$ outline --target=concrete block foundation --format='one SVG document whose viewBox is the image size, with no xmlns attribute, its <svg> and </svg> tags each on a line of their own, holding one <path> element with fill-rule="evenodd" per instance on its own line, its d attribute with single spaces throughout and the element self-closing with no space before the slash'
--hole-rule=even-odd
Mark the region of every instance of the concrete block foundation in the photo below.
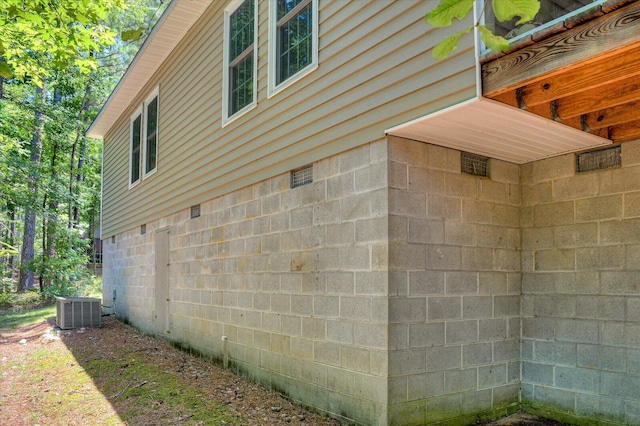
<svg viewBox="0 0 640 426">
<path fill-rule="evenodd" d="M 491 159 L 489 178 L 461 174 L 459 151 L 393 137 L 389 137 L 314 163 L 313 183 L 290 189 L 288 173 L 201 203 L 199 218 L 183 210 L 146 224 L 145 235 L 138 227 L 104 241 L 104 296 L 108 303 L 116 291 L 116 312 L 134 325 L 216 359 L 225 359 L 234 371 L 279 390 L 293 399 L 344 420 L 369 425 L 469 424 L 522 408 L 575 423 L 639 424 L 640 414 L 640 291 L 637 278 L 640 267 L 640 180 L 620 178 L 636 171 L 640 162 L 638 142 L 623 143 L 622 167 L 577 174 L 574 153 L 519 166 Z M 169 259 L 167 276 L 160 276 L 156 265 L 165 256 Z"/>
</svg>

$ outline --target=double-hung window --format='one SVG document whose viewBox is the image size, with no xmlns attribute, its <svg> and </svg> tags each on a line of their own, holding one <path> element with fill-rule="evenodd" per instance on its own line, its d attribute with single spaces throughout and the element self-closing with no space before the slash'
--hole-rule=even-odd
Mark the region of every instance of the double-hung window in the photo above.
<svg viewBox="0 0 640 426">
<path fill-rule="evenodd" d="M 142 157 L 141 153 L 142 147 L 142 110 L 138 109 L 131 118 L 130 127 L 130 182 L 130 186 L 132 186 L 139 182 L 141 177 L 141 167 Z"/>
<path fill-rule="evenodd" d="M 157 167 L 158 139 L 158 93 L 157 90 L 145 101 L 145 113 L 144 164 L 144 172 L 145 176 L 155 171 Z"/>
<path fill-rule="evenodd" d="M 249 109 L 256 104 L 257 90 L 256 84 L 257 70 L 256 52 L 257 40 L 257 0 L 245 0 L 232 3 L 225 12 L 225 36 L 224 71 L 223 75 L 225 96 L 223 103 L 223 122 L 227 122 L 231 118 Z"/>
<path fill-rule="evenodd" d="M 158 120 L 159 116 L 158 97 L 158 89 L 156 89 L 145 101 L 131 117 L 130 122 L 130 161 L 129 186 L 132 187 L 149 175 L 156 171 L 157 167 L 158 147 Z"/>
<path fill-rule="evenodd" d="M 271 0 L 270 8 L 270 94 L 296 80 L 317 67 L 318 59 L 318 7 L 317 0 Z"/>
</svg>

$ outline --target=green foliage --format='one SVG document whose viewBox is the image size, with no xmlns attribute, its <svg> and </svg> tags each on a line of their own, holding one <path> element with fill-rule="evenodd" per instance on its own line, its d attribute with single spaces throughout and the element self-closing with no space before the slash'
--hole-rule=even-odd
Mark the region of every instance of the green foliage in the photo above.
<svg viewBox="0 0 640 426">
<path fill-rule="evenodd" d="M 471 10 L 475 0 L 442 0 L 437 7 L 428 13 L 425 17 L 426 22 L 431 25 L 437 27 L 446 27 L 452 25 L 454 19 L 457 20 L 462 20 Z"/>
<path fill-rule="evenodd" d="M 0 242 L 0 257 L 4 257 L 12 255 L 16 255 L 18 254 L 18 250 L 12 246 L 1 241 Z"/>
<path fill-rule="evenodd" d="M 130 30 L 123 31 L 121 34 L 121 39 L 123 42 L 136 41 L 140 40 L 142 36 L 145 29 L 144 27 L 138 27 L 138 28 Z"/>
<path fill-rule="evenodd" d="M 501 51 L 508 49 L 509 41 L 503 37 L 496 35 L 486 25 L 481 25 L 480 20 L 472 26 L 466 28 L 446 38 L 436 45 L 432 53 L 433 57 L 437 59 L 443 59 L 457 48 L 460 37 L 477 26 L 481 39 L 490 50 Z M 485 0 L 485 5 L 482 14 L 486 8 L 487 1 L 491 1 L 496 19 L 502 22 L 519 17 L 517 25 L 533 20 L 540 8 L 540 0 Z M 472 11 L 474 0 L 441 0 L 438 6 L 425 15 L 425 21 L 435 27 L 447 27 L 452 25 L 454 21 L 462 20 Z"/>
<path fill-rule="evenodd" d="M 125 7 L 124 0 L 100 0 L 69 2 L 62 2 L 50 0 L 0 0 L 0 51 L 6 63 L 1 70 L 4 76 L 10 72 L 13 77 L 21 80 L 28 79 L 41 86 L 44 78 L 53 76 L 53 70 L 61 70 L 72 66 L 87 74 L 96 69 L 98 64 L 92 53 L 114 43 L 115 33 L 101 23 L 109 11 Z"/>
<path fill-rule="evenodd" d="M 517 17 L 521 18 L 515 23 L 518 25 L 531 21 L 537 14 L 540 8 L 540 2 L 537 0 L 493 0 L 493 9 L 496 17 L 500 22 L 508 21 Z"/>
<path fill-rule="evenodd" d="M 479 25 L 478 28 L 481 39 L 488 49 L 495 51 L 502 51 L 507 49 L 509 45 L 509 41 L 503 37 L 495 35 L 493 32 L 484 25 Z"/>
<path fill-rule="evenodd" d="M 133 57 L 146 34 L 168 3 L 161 0 L 127 0 L 125 13 L 123 0 L 98 0 L 74 2 L 60 2 L 53 0 L 0 0 L 0 75 L 4 77 L 0 102 L 0 242 L 17 247 L 24 233 L 22 218 L 26 211 L 35 213 L 34 259 L 22 268 L 34 272 L 36 286 L 40 283 L 43 299 L 50 299 L 54 296 L 75 295 L 89 278 L 84 266 L 89 260 L 90 246 L 100 219 L 101 157 L 101 142 L 84 137 L 86 130 Z M 2 300 L 14 299 L 17 259 L 13 259 L 13 271 L 9 261 L 17 254 L 0 243 L 0 275 L 8 283 L 0 289 Z M 43 119 L 41 160 L 37 162 L 31 159 L 32 141 L 36 132 L 36 110 L 42 113 Z M 43 83 L 46 96 L 42 102 L 38 101 L 36 86 Z"/>
<path fill-rule="evenodd" d="M 463 30 L 458 32 L 451 36 L 446 38 L 441 42 L 435 46 L 433 53 L 433 57 L 440 59 L 445 57 L 449 55 L 452 51 L 456 49 L 460 37 L 465 34 L 471 31 L 472 27 L 468 27 Z"/>
</svg>

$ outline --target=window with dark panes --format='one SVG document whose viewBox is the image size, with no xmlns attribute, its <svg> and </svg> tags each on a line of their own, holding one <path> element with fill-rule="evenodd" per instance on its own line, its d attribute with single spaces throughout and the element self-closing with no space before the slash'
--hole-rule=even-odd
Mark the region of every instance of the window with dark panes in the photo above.
<svg viewBox="0 0 640 426">
<path fill-rule="evenodd" d="M 146 104 L 146 120 L 145 143 L 145 175 L 156 169 L 157 161 L 158 135 L 158 96 L 156 95 Z"/>
<path fill-rule="evenodd" d="M 277 44 L 276 85 L 281 83 L 309 65 L 313 62 L 313 44 L 314 40 L 313 27 L 313 0 L 276 0 L 276 30 Z"/>
<path fill-rule="evenodd" d="M 130 169 L 130 184 L 132 185 L 140 180 L 141 165 L 141 150 L 142 128 L 142 114 L 138 114 L 131 122 L 131 147 L 130 162 L 131 160 Z"/>
<path fill-rule="evenodd" d="M 228 26 L 229 30 L 228 41 L 228 109 L 227 116 L 231 116 L 253 102 L 254 102 L 254 73 L 255 51 L 255 0 L 246 0 L 230 14 Z"/>
</svg>

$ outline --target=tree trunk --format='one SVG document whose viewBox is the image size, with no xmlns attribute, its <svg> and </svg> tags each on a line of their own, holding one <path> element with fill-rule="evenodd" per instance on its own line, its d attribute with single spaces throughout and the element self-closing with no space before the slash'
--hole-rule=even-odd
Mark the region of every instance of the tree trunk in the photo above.
<svg viewBox="0 0 640 426">
<path fill-rule="evenodd" d="M 56 257 L 56 249 L 55 244 L 57 229 L 57 212 L 59 205 L 55 192 L 51 198 L 45 193 L 42 209 L 46 212 L 43 219 L 43 271 L 47 271 L 48 263 Z M 56 139 L 54 143 L 51 161 L 51 180 L 55 186 L 57 180 L 56 161 L 58 150 L 58 143 Z M 46 286 L 51 284 L 50 274 L 46 274 L 50 276 L 44 279 L 40 278 L 41 290 Z M 46 200 L 50 198 L 50 202 Z"/>
<path fill-rule="evenodd" d="M 35 121 L 31 147 L 30 161 L 31 170 L 28 177 L 28 189 L 32 198 L 31 202 L 27 203 L 25 213 L 23 243 L 21 261 L 21 268 L 20 279 L 18 285 L 18 291 L 23 291 L 34 287 L 34 280 L 33 261 L 35 257 L 35 249 L 34 245 L 36 232 L 36 213 L 35 209 L 38 190 L 38 173 L 42 152 L 42 139 L 44 127 L 44 114 L 43 109 L 46 99 L 46 83 L 43 83 L 43 88 L 36 88 L 35 111 Z"/>
<path fill-rule="evenodd" d="M 16 221 L 15 205 L 12 203 L 8 203 L 7 208 L 9 219 L 9 227 L 8 234 L 7 243 L 13 247 L 15 246 L 15 236 L 16 228 L 15 219 Z M 9 278 L 13 278 L 15 257 L 12 253 L 8 258 L 8 262 Z"/>
<path fill-rule="evenodd" d="M 84 164 L 84 155 L 85 151 L 84 147 L 85 143 L 84 136 L 85 131 L 84 126 L 78 128 L 75 140 L 72 148 L 70 164 L 69 187 L 69 221 L 68 226 L 70 230 L 75 224 L 79 223 L 79 209 L 77 205 L 74 201 L 74 180 L 77 180 L 79 184 L 82 179 L 82 168 Z M 91 83 L 91 79 L 89 79 L 85 87 L 85 91 L 80 110 L 78 113 L 78 122 L 83 124 L 85 115 L 89 108 L 89 97 L 92 90 Z M 82 139 L 82 149 L 80 157 L 78 161 L 78 177 L 75 176 L 75 156 L 78 148 L 78 144 Z"/>
</svg>

